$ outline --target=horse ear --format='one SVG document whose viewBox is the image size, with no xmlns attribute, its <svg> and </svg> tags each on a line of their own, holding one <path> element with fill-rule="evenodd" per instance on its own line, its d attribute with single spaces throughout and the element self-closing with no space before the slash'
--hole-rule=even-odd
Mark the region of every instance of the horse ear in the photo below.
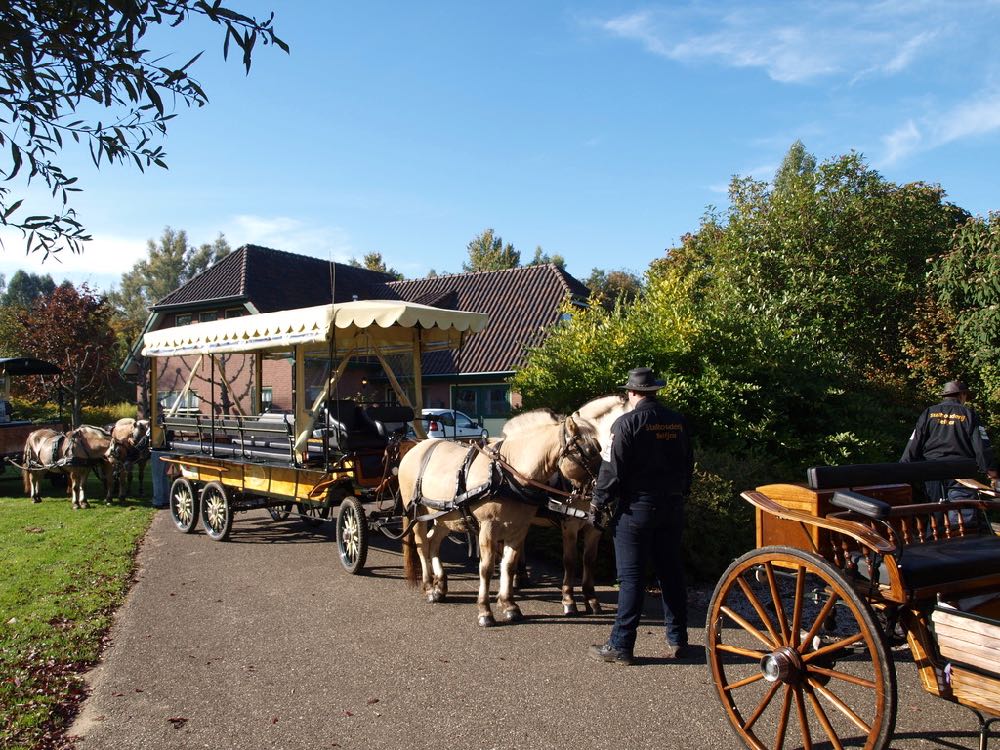
<svg viewBox="0 0 1000 750">
<path fill-rule="evenodd" d="M 570 416 L 568 416 L 565 422 L 567 433 L 572 436 L 575 436 L 579 434 L 579 430 L 575 420 Z"/>
</svg>

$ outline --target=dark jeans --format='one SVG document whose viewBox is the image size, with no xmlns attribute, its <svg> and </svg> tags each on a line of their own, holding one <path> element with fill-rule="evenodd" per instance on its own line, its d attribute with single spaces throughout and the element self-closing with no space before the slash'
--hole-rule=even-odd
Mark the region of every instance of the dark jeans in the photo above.
<svg viewBox="0 0 1000 750">
<path fill-rule="evenodd" d="M 687 645 L 687 598 L 682 557 L 681 540 L 684 523 L 684 507 L 680 497 L 657 505 L 650 502 L 632 502 L 615 521 L 613 532 L 617 571 L 620 585 L 616 620 L 608 642 L 612 647 L 632 653 L 644 602 L 646 570 L 651 563 L 660 587 L 667 641 L 674 645 Z"/>
<path fill-rule="evenodd" d="M 938 502 L 978 499 L 978 493 L 973 489 L 964 486 L 953 480 L 934 480 L 925 482 L 925 492 L 929 501 Z M 963 509 L 961 513 L 963 524 L 972 525 L 978 522 L 978 512 L 971 509 Z M 958 524 L 958 512 L 951 510 L 948 514 L 951 524 Z"/>
</svg>

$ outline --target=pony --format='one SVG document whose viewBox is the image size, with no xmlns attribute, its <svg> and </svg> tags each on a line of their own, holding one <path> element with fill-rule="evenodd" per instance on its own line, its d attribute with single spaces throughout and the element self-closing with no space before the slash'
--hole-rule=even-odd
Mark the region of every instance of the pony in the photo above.
<svg viewBox="0 0 1000 750">
<path fill-rule="evenodd" d="M 56 472 L 68 475 L 72 507 L 76 509 L 89 507 L 85 494 L 85 481 L 91 469 L 99 470 L 105 487 L 105 502 L 110 504 L 112 498 L 111 487 L 111 467 L 106 455 L 111 443 L 111 436 L 100 428 L 88 425 L 83 425 L 69 432 L 62 433 L 46 428 L 33 431 L 27 436 L 23 456 L 22 473 L 24 488 L 34 502 L 41 502 L 41 480 L 47 472 Z"/>
<path fill-rule="evenodd" d="M 564 575 L 561 590 L 564 616 L 576 616 L 579 612 L 574 593 L 574 582 L 577 570 L 577 549 L 582 535 L 583 552 L 582 557 L 581 588 L 586 614 L 599 614 L 603 610 L 596 594 L 594 583 L 594 572 L 602 531 L 591 524 L 584 518 L 567 515 L 561 517 L 561 522 L 540 518 L 535 522 L 539 525 L 560 525 L 562 534 Z M 610 445 L 611 426 L 618 417 L 632 409 L 623 393 L 600 397 L 587 402 L 570 416 L 579 424 L 588 424 L 595 430 L 597 438 L 603 449 Z M 588 493 L 574 497 L 571 507 L 584 512 L 588 509 L 591 498 Z"/>
<path fill-rule="evenodd" d="M 117 488 L 119 500 L 124 500 L 131 491 L 133 468 L 138 465 L 139 496 L 143 495 L 143 487 L 145 467 L 150 457 L 149 430 L 149 420 L 138 420 L 130 418 L 123 418 L 107 428 L 111 436 L 111 443 L 108 450 L 108 459 L 112 466 L 112 495 Z"/>
<path fill-rule="evenodd" d="M 423 440 L 407 452 L 400 463 L 398 477 L 403 506 L 409 521 L 403 547 L 404 574 L 414 585 L 420 580 L 428 602 L 442 602 L 447 594 L 447 574 L 438 556 L 442 542 L 452 531 L 477 531 L 479 555 L 478 625 L 488 627 L 496 624 L 490 604 L 490 584 L 498 548 L 502 547 L 497 603 L 506 622 L 522 620 L 522 613 L 513 598 L 513 578 L 526 534 L 540 504 L 547 501 L 548 479 L 556 472 L 578 487 L 589 481 L 600 461 L 600 446 L 590 423 L 557 416 L 548 410 L 537 410 L 517 416 L 505 425 L 506 438 L 489 440 L 486 447 L 469 446 L 442 440 Z M 416 562 L 419 557 L 419 578 Z"/>
</svg>

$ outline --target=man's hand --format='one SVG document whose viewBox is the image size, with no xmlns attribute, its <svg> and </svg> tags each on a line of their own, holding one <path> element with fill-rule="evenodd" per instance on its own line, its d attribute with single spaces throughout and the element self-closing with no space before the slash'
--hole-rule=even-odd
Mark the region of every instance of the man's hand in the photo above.
<svg viewBox="0 0 1000 750">
<path fill-rule="evenodd" d="M 591 502 L 587 517 L 587 521 L 598 530 L 602 530 L 604 527 L 604 519 L 605 513 L 603 508 L 592 503 Z"/>
</svg>

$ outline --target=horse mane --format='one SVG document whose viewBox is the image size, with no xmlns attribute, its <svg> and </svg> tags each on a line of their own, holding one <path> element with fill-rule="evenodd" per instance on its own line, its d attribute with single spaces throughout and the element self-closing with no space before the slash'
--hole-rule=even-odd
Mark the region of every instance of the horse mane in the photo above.
<svg viewBox="0 0 1000 750">
<path fill-rule="evenodd" d="M 516 433 L 542 426 L 551 426 L 559 423 L 560 419 L 554 412 L 547 408 L 543 408 L 526 412 L 512 418 L 505 423 L 503 429 L 503 434 L 508 437 Z"/>
<path fill-rule="evenodd" d="M 572 414 L 574 417 L 578 417 L 589 421 L 595 423 L 599 421 L 609 413 L 616 409 L 620 409 L 626 405 L 626 398 L 624 393 L 617 393 L 596 398 L 589 401 Z"/>
</svg>

